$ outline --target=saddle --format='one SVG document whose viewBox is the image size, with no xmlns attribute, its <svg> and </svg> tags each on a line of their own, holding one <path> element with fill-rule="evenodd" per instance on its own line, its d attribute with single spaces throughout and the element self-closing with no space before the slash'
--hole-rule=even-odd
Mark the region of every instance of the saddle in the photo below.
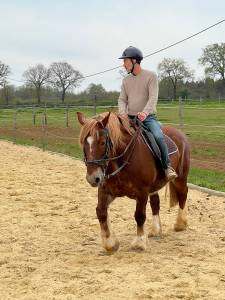
<svg viewBox="0 0 225 300">
<path fill-rule="evenodd" d="M 141 123 L 141 133 L 143 140 L 148 147 L 156 158 L 161 162 L 161 154 L 160 150 L 152 133 L 145 127 Z M 165 141 L 168 149 L 168 154 L 169 156 L 177 152 L 178 150 L 177 146 L 171 138 L 164 134 L 163 133 Z"/>
</svg>

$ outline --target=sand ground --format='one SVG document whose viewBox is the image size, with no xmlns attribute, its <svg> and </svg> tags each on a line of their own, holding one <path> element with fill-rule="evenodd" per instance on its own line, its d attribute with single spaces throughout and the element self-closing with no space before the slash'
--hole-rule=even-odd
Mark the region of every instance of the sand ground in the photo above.
<svg viewBox="0 0 225 300">
<path fill-rule="evenodd" d="M 112 203 L 110 212 L 113 228 L 120 241 L 120 248 L 115 254 L 109 255 L 102 249 L 98 222 L 95 212 L 97 200 L 97 190 L 89 186 L 85 180 L 85 167 L 82 162 L 66 157 L 41 151 L 34 148 L 15 145 L 4 141 L 0 141 L 0 271 L 0 300 L 15 299 L 33 300 L 40 299 L 70 300 L 77 299 L 218 299 L 225 300 L 225 198 L 210 196 L 204 193 L 190 190 L 188 195 L 189 227 L 185 232 L 175 233 L 172 228 L 176 218 L 177 208 L 169 210 L 167 202 L 162 198 L 161 205 L 161 218 L 163 229 L 163 238 L 159 240 L 149 238 L 147 250 L 143 252 L 131 251 L 130 244 L 136 232 L 134 217 L 135 201 L 125 198 L 117 199 Z M 148 207 L 146 227 L 146 231 L 150 231 L 151 221 L 150 207 Z"/>
</svg>

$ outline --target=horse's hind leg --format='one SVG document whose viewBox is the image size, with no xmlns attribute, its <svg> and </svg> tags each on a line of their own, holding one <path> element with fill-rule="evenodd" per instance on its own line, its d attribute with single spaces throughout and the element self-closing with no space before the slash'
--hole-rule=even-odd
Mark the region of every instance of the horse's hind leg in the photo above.
<svg viewBox="0 0 225 300">
<path fill-rule="evenodd" d="M 161 223 L 159 214 L 160 208 L 160 199 L 157 191 L 156 193 L 154 193 L 150 194 L 150 203 L 152 211 L 152 231 L 149 236 L 158 237 L 160 237 L 162 233 L 161 227 Z"/>
<path fill-rule="evenodd" d="M 178 202 L 179 206 L 178 213 L 175 225 L 174 226 L 174 230 L 177 231 L 181 231 L 186 229 L 187 225 L 187 208 L 186 204 L 188 189 L 186 182 L 177 180 L 173 181 L 175 182 L 170 182 L 170 195 L 172 194 L 173 199 L 173 203 Z"/>
<path fill-rule="evenodd" d="M 131 245 L 132 249 L 139 250 L 145 250 L 147 246 L 147 239 L 145 234 L 144 233 L 144 225 L 146 218 L 146 206 L 148 198 L 147 194 L 142 196 L 136 200 L 136 205 L 135 218 L 137 225 L 137 235 L 133 241 Z"/>
</svg>

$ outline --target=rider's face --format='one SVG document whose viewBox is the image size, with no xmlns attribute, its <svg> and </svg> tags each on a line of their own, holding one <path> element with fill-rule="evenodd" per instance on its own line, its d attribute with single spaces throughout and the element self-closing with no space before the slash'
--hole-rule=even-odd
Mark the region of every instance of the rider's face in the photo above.
<svg viewBox="0 0 225 300">
<path fill-rule="evenodd" d="M 123 59 L 123 64 L 124 68 L 128 71 L 132 70 L 133 64 L 132 65 L 132 60 L 130 58 L 127 58 Z"/>
</svg>

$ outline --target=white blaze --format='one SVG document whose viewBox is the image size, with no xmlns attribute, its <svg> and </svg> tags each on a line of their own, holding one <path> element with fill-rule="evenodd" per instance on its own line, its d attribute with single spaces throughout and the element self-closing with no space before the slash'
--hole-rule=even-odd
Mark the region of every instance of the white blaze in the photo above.
<svg viewBox="0 0 225 300">
<path fill-rule="evenodd" d="M 88 145 L 89 144 L 90 149 L 90 153 L 91 155 L 93 150 L 92 149 L 92 145 L 94 141 L 94 138 L 90 136 L 87 138 Z"/>
</svg>

